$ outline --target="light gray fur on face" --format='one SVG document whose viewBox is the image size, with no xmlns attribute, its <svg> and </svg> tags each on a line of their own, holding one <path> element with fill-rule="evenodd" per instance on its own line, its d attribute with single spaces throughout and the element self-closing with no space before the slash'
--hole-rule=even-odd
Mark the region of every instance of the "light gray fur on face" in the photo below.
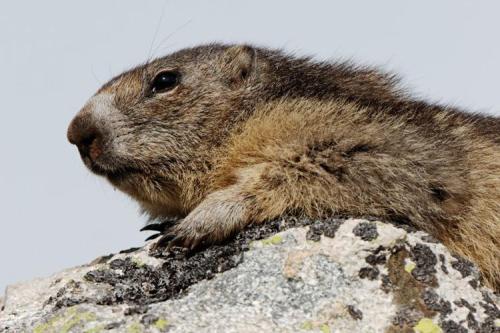
<svg viewBox="0 0 500 333">
<path fill-rule="evenodd" d="M 93 109 L 92 113 L 96 124 L 104 134 L 105 148 L 112 155 L 116 157 L 125 156 L 127 155 L 128 147 L 130 144 L 130 130 L 128 130 L 126 125 L 128 121 L 127 117 L 115 106 L 114 101 L 115 95 L 110 93 L 103 92 L 91 98 L 89 102 L 93 104 Z"/>
<path fill-rule="evenodd" d="M 106 93 L 100 93 L 90 98 L 86 106 L 90 110 L 92 116 L 96 122 L 103 121 L 108 121 L 112 117 L 116 117 L 117 109 L 113 110 L 113 104 L 114 94 Z"/>
<path fill-rule="evenodd" d="M 126 118 L 114 104 L 115 94 L 107 92 L 102 92 L 91 97 L 82 111 L 82 113 L 87 113 L 88 121 L 92 123 L 102 135 L 102 149 L 105 154 L 101 154 L 95 161 L 98 165 L 106 169 L 116 163 L 120 156 L 125 156 L 127 151 L 127 144 L 125 128 Z"/>
</svg>

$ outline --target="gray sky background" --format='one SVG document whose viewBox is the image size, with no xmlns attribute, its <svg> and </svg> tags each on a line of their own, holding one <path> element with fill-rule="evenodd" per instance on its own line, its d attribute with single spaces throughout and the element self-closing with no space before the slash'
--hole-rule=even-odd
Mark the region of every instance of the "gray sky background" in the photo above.
<svg viewBox="0 0 500 333">
<path fill-rule="evenodd" d="M 313 55 L 320 59 L 351 58 L 366 64 L 376 64 L 401 73 L 405 83 L 422 96 L 478 111 L 500 115 L 499 79 L 500 75 L 500 5 L 498 1 L 423 0 L 419 1 L 241 1 L 87 0 L 83 1 L 51 0 L 4 0 L 0 5 L 0 291 L 9 283 L 46 275 L 70 266 L 85 263 L 100 255 L 141 244 L 146 235 L 137 232 L 146 219 L 139 215 L 136 204 L 85 169 L 74 147 L 65 141 L 66 127 L 73 116 L 100 85 L 123 70 L 146 60 L 152 49 L 159 56 L 183 47 L 211 41 L 250 42 Z"/>
</svg>

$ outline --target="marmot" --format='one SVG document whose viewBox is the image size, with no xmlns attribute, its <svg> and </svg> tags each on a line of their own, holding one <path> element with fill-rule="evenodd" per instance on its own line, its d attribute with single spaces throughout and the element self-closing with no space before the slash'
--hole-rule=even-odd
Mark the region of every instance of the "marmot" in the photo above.
<svg viewBox="0 0 500 333">
<path fill-rule="evenodd" d="M 301 214 L 314 218 L 335 214 L 355 216 L 374 216 L 384 220 L 400 219 L 428 232 L 457 253 L 477 263 L 490 287 L 500 290 L 500 118 L 466 113 L 451 107 L 428 103 L 415 98 L 400 89 L 397 78 L 374 69 L 343 63 L 318 62 L 289 55 L 281 51 L 242 45 L 211 44 L 186 49 L 141 65 L 114 78 L 98 90 L 73 120 L 68 129 L 68 140 L 77 146 L 84 162 L 94 173 L 104 176 L 116 187 L 133 197 L 152 218 L 183 217 L 163 236 L 173 244 L 191 248 L 224 240 L 251 223 L 261 223 L 284 214 Z"/>
</svg>

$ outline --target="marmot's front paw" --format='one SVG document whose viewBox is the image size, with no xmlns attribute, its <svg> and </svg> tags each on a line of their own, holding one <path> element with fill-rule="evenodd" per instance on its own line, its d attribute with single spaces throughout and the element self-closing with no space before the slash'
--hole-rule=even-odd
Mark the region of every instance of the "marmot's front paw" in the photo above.
<svg viewBox="0 0 500 333">
<path fill-rule="evenodd" d="M 220 191 L 210 195 L 185 218 L 164 232 L 164 234 L 153 247 L 158 248 L 168 245 L 168 247 L 175 246 L 179 246 L 188 248 L 192 250 L 197 248 L 201 245 L 206 245 L 211 244 L 225 240 L 233 234 L 243 229 L 249 223 L 244 200 L 240 200 L 231 192 Z"/>
<path fill-rule="evenodd" d="M 211 243 L 210 231 L 203 229 L 202 225 L 204 221 L 193 219 L 188 216 L 177 224 L 169 229 L 159 240 L 155 245 L 154 248 L 165 246 L 165 244 L 168 248 L 175 246 L 184 247 L 193 250 L 197 248 L 204 243 Z"/>
</svg>

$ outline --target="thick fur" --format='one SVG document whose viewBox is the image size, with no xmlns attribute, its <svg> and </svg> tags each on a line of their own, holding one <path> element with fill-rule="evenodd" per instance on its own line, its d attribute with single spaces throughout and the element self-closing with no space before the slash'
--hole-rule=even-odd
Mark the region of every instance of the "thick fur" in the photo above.
<svg viewBox="0 0 500 333">
<path fill-rule="evenodd" d="M 500 290 L 500 119 L 466 113 L 450 108 L 415 100 L 400 91 L 393 76 L 343 63 L 317 63 L 305 58 L 295 58 L 276 51 L 246 46 L 228 46 L 215 44 L 180 51 L 131 70 L 110 81 L 88 103 L 70 125 L 68 136 L 73 143 L 92 130 L 99 134 L 90 147 L 90 153 L 82 157 L 89 168 L 109 179 L 112 184 L 137 199 L 152 218 L 178 216 L 184 219 L 168 232 L 175 237 L 174 244 L 190 247 L 224 240 L 251 223 L 260 223 L 283 214 L 302 214 L 313 217 L 341 214 L 403 220 L 416 226 L 439 239 L 451 249 L 477 263 L 491 287 Z M 183 74 L 180 84 L 171 91 L 156 95 L 150 95 L 149 85 L 156 72 L 173 68 Z"/>
</svg>

